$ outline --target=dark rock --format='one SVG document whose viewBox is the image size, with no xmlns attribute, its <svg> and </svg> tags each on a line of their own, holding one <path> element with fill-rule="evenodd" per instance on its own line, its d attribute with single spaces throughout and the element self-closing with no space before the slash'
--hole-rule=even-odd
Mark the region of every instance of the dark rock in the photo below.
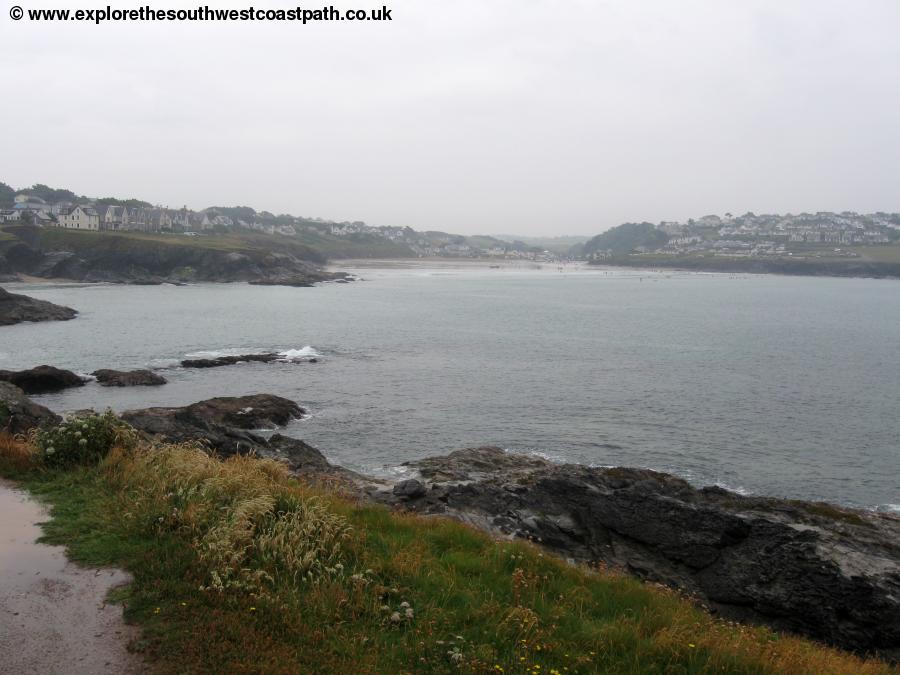
<svg viewBox="0 0 900 675">
<path fill-rule="evenodd" d="M 38 394 L 62 390 L 66 388 L 83 386 L 85 382 L 83 378 L 70 371 L 59 369 L 51 366 L 43 365 L 28 370 L 16 371 L 0 370 L 0 381 L 9 382 L 23 390 L 27 394 Z"/>
<path fill-rule="evenodd" d="M 81 233 L 69 232 L 51 237 L 41 228 L 22 225 L 4 228 L 18 240 L 4 247 L 4 273 L 21 273 L 48 278 L 64 278 L 78 281 L 120 283 L 256 282 L 305 286 L 342 277 L 341 273 L 327 272 L 319 266 L 326 260 L 319 251 L 289 239 L 252 235 L 232 235 L 232 243 L 242 250 L 223 250 L 214 244 L 214 235 L 189 238 L 174 234 L 138 238 L 123 234 L 91 233 L 89 238 Z"/>
<path fill-rule="evenodd" d="M 505 453 L 496 448 L 477 448 L 409 464 L 437 485 L 408 506 L 420 512 L 448 514 L 493 532 L 531 539 L 569 559 L 601 561 L 644 579 L 677 587 L 727 617 L 766 624 L 860 652 L 876 652 L 889 659 L 900 658 L 900 518 L 820 504 L 742 496 L 719 488 L 696 489 L 680 478 L 648 470 L 557 465 L 535 458 Z M 394 492 L 381 490 L 374 498 L 390 503 L 409 503 Z"/>
<path fill-rule="evenodd" d="M 176 443 L 189 442 L 201 442 L 223 457 L 238 454 L 251 454 L 284 461 L 292 471 L 309 475 L 326 474 L 330 476 L 340 476 L 348 482 L 355 474 L 330 464 L 319 450 L 304 441 L 276 433 L 268 439 L 246 430 L 273 425 L 282 425 L 303 414 L 303 410 L 293 402 L 277 396 L 263 394 L 243 397 L 211 399 L 180 408 L 155 408 L 127 411 L 121 415 L 122 419 L 146 434 L 164 441 Z"/>
<path fill-rule="evenodd" d="M 203 441 L 223 456 L 253 452 L 268 454 L 272 450 L 265 438 L 245 430 L 284 425 L 292 419 L 301 417 L 304 411 L 292 401 L 277 396 L 263 394 L 239 397 L 225 397 L 206 400 L 184 407 L 152 408 L 122 412 L 121 418 L 139 430 L 171 442 Z"/>
<path fill-rule="evenodd" d="M 0 430 L 13 434 L 24 433 L 35 427 L 44 427 L 56 425 L 61 421 L 60 417 L 45 407 L 34 403 L 27 397 L 21 389 L 7 382 L 0 382 Z"/>
<path fill-rule="evenodd" d="M 425 496 L 427 492 L 425 485 L 420 481 L 415 479 L 407 479 L 395 485 L 392 491 L 395 496 L 405 499 L 416 499 Z"/>
<path fill-rule="evenodd" d="M 98 383 L 102 386 L 124 387 L 129 386 L 159 386 L 167 383 L 166 379 L 150 370 L 142 369 L 130 371 L 121 371 L 106 369 L 100 369 L 91 374 L 97 378 Z"/>
<path fill-rule="evenodd" d="M 314 285 L 314 281 L 304 275 L 284 275 L 282 276 L 268 277 L 263 279 L 253 280 L 248 283 L 253 285 L 272 286 L 278 285 L 296 287 L 310 287 Z"/>
<path fill-rule="evenodd" d="M 195 419 L 246 429 L 272 428 L 288 424 L 291 420 L 301 418 L 305 411 L 294 402 L 285 398 L 269 394 L 259 394 L 239 397 L 223 397 L 210 399 L 192 404 L 184 408 L 185 415 Z"/>
<path fill-rule="evenodd" d="M 295 471 L 305 473 L 324 473 L 335 469 L 325 458 L 319 450 L 303 441 L 275 433 L 268 440 L 268 450 L 285 457 L 290 468 Z"/>
<path fill-rule="evenodd" d="M 212 358 L 190 359 L 181 361 L 181 366 L 187 368 L 210 368 L 236 364 L 246 362 L 259 362 L 268 363 L 279 360 L 280 356 L 274 353 L 266 353 L 264 354 L 252 354 L 229 356 L 224 356 Z"/>
<path fill-rule="evenodd" d="M 75 310 L 68 307 L 56 305 L 46 301 L 39 300 L 23 295 L 10 293 L 4 289 L 0 288 L 0 326 L 11 325 L 22 322 L 35 322 L 57 320 L 71 320 L 78 314 Z"/>
</svg>

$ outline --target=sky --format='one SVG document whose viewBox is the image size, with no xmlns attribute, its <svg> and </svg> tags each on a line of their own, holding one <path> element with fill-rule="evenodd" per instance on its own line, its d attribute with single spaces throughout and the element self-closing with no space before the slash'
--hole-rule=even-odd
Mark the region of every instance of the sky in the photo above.
<svg viewBox="0 0 900 675">
<path fill-rule="evenodd" d="M 0 15 L 0 180 L 19 188 L 38 182 L 92 196 L 138 197 L 171 208 L 246 205 L 279 213 L 464 233 L 591 234 L 628 221 L 684 220 L 708 214 L 820 211 L 900 211 L 900 2 L 896 0 L 609 0 L 388 0 L 391 22 L 273 23 L 118 22 L 104 23 L 12 21 L 5 5 Z M 115 7 L 186 8 L 185 1 L 16 0 L 26 9 Z M 214 7 L 294 8 L 282 0 L 210 1 Z M 383 0 L 352 0 L 337 9 L 380 7 Z"/>
</svg>

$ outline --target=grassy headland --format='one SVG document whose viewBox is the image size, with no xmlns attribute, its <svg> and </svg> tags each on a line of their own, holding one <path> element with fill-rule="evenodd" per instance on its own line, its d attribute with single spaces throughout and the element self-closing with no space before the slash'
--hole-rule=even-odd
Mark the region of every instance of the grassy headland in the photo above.
<svg viewBox="0 0 900 675">
<path fill-rule="evenodd" d="M 144 636 L 135 646 L 158 672 L 374 673 L 455 672 L 490 673 L 891 673 L 890 667 L 768 630 L 720 622 L 671 592 L 606 570 L 571 567 L 524 542 L 498 542 L 460 523 L 397 514 L 349 499 L 339 488 L 299 482 L 278 462 L 247 457 L 219 461 L 195 446 L 149 445 L 107 417 L 69 422 L 62 430 L 26 439 L 0 435 L 0 473 L 18 481 L 52 507 L 52 519 L 45 527 L 46 541 L 67 546 L 71 558 L 86 564 L 119 566 L 133 574 L 134 583 L 117 593 L 128 620 L 142 626 Z"/>
</svg>

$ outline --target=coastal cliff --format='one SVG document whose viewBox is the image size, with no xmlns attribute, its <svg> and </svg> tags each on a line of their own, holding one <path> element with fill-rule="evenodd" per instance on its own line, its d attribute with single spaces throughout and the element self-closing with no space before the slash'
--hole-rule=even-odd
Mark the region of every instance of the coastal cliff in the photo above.
<svg viewBox="0 0 900 675">
<path fill-rule="evenodd" d="M 569 561 L 620 570 L 634 577 L 675 589 L 714 613 L 733 620 L 765 625 L 862 654 L 874 654 L 894 662 L 900 658 L 900 518 L 825 504 L 739 495 L 717 487 L 696 488 L 676 476 L 642 469 L 593 467 L 552 463 L 537 457 L 511 454 L 494 447 L 466 449 L 408 464 L 405 480 L 391 481 L 363 476 L 331 464 L 320 451 L 303 441 L 278 434 L 266 438 L 255 429 L 275 429 L 306 414 L 294 401 L 261 393 L 253 396 L 215 398 L 181 407 L 135 410 L 122 413 L 121 419 L 156 442 L 181 443 L 199 441 L 220 456 L 253 455 L 281 461 L 294 473 L 317 482 L 323 480 L 363 503 L 383 504 L 400 511 L 453 518 L 504 540 L 525 539 Z M 32 407 L 19 389 L 0 389 L 7 414 L 7 428 L 21 432 L 31 425 L 52 425 L 56 420 L 48 410 Z"/>
<path fill-rule="evenodd" d="M 215 237 L 129 233 L 82 232 L 52 228 L 17 226 L 5 228 L 5 232 L 13 237 L 0 245 L 0 273 L 9 277 L 20 274 L 38 277 L 90 282 L 134 283 L 243 282 L 298 286 L 310 286 L 318 282 L 346 278 L 345 274 L 327 272 L 322 268 L 325 258 L 311 248 L 283 238 L 246 235 L 236 235 Z"/>
<path fill-rule="evenodd" d="M 697 488 L 674 476 L 644 469 L 591 467 L 551 463 L 537 457 L 509 454 L 498 448 L 474 448 L 409 464 L 421 479 L 408 479 L 402 490 L 369 490 L 373 498 L 413 512 L 451 516 L 500 536 L 529 539 L 569 559 L 612 566 L 640 578 L 676 588 L 727 618 L 766 624 L 778 629 L 809 636 L 849 650 L 878 653 L 896 660 L 900 655 L 900 517 L 847 509 L 828 504 L 744 496 L 717 487 Z"/>
</svg>

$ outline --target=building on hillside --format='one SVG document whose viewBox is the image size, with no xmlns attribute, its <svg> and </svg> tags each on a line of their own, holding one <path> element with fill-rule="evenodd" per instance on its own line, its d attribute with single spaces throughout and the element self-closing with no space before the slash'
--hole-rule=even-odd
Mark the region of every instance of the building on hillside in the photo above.
<svg viewBox="0 0 900 675">
<path fill-rule="evenodd" d="M 61 210 L 57 217 L 57 223 L 59 227 L 69 229 L 92 230 L 96 231 L 100 229 L 100 217 L 96 210 L 92 207 L 88 206 L 77 205 L 71 208 Z"/>
<path fill-rule="evenodd" d="M 18 221 L 21 215 L 21 211 L 14 209 L 5 209 L 0 211 L 0 222 L 11 222 Z"/>
<path fill-rule="evenodd" d="M 44 200 L 35 196 L 24 194 L 19 194 L 14 197 L 14 209 L 22 211 L 38 211 L 43 212 L 49 215 L 52 207 Z"/>
<path fill-rule="evenodd" d="M 122 206 L 106 205 L 98 205 L 94 207 L 98 214 L 100 222 L 100 229 L 114 231 L 123 229 L 128 222 L 128 209 Z"/>
</svg>

